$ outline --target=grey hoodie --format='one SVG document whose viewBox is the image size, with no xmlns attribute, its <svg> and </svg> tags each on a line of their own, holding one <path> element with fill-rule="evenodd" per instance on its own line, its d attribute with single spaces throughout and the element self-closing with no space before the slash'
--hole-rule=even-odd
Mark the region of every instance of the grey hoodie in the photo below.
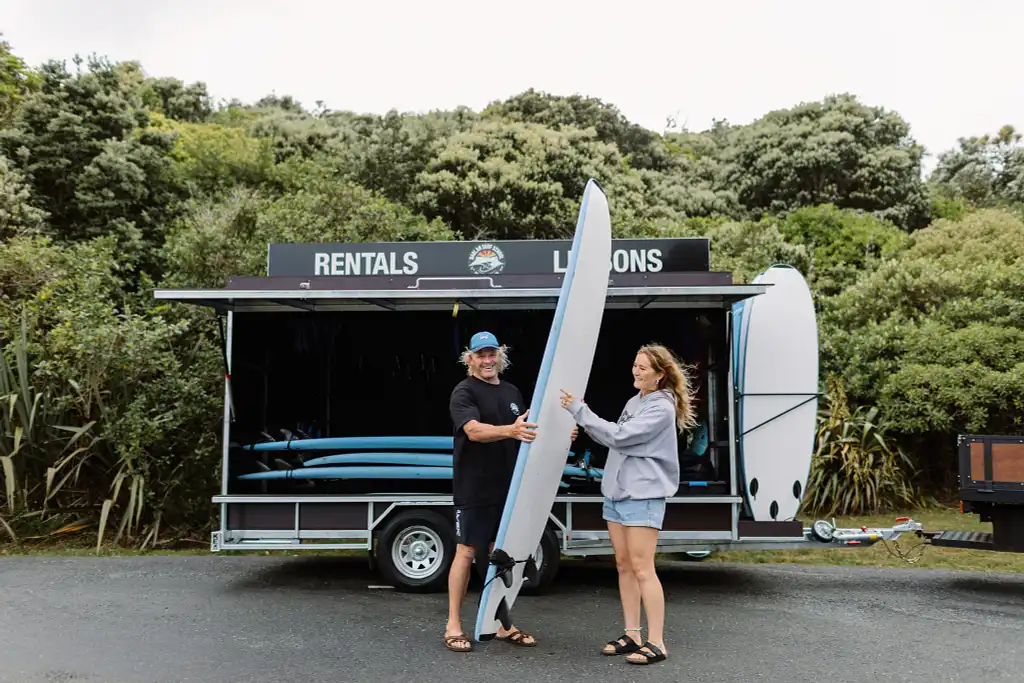
<svg viewBox="0 0 1024 683">
<path fill-rule="evenodd" d="M 611 500 L 665 498 L 674 495 L 679 486 L 678 444 L 675 423 L 675 397 L 669 392 L 658 390 L 642 398 L 639 392 L 627 402 L 617 422 L 608 422 L 596 416 L 578 397 L 574 397 L 568 408 L 575 421 L 598 443 L 609 448 L 601 489 L 604 496 Z"/>
</svg>

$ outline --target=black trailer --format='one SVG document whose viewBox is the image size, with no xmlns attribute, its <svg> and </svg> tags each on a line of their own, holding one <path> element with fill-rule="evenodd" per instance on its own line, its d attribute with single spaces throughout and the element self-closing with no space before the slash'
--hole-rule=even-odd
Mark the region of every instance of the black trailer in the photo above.
<svg viewBox="0 0 1024 683">
<path fill-rule="evenodd" d="M 252 482 L 238 479 L 241 473 L 303 467 L 301 451 L 255 452 L 244 447 L 262 441 L 315 436 L 451 435 L 448 400 L 452 387 L 466 375 L 457 358 L 474 330 L 492 329 L 512 348 L 508 378 L 530 395 L 561 285 L 560 263 L 566 263 L 568 241 L 523 241 L 480 244 L 474 242 L 270 245 L 267 277 L 231 277 L 223 289 L 156 290 L 156 299 L 211 307 L 224 317 L 225 394 L 221 491 L 212 501 L 220 507 L 219 528 L 212 533 L 211 550 L 354 549 L 365 551 L 386 580 L 403 590 L 443 590 L 454 547 L 450 482 L 394 482 L 389 480 Z M 633 390 L 629 369 L 637 347 L 652 340 L 667 344 L 696 370 L 700 431 L 680 437 L 685 476 L 678 493 L 670 499 L 658 551 L 700 555 L 727 549 L 776 549 L 832 546 L 861 547 L 920 528 L 909 520 L 889 529 L 835 529 L 823 520 L 808 528 L 799 520 L 754 521 L 748 512 L 738 471 L 730 313 L 733 303 L 765 293 L 767 285 L 733 283 L 731 273 L 710 271 L 708 241 L 700 239 L 614 240 L 610 286 L 586 401 L 599 415 L 616 416 Z M 539 589 L 555 575 L 560 557 L 611 554 L 598 483 L 581 482 L 556 497 L 537 556 L 539 577 L 526 591 Z M 573 445 L 574 454 L 589 452 L 598 467 L 605 451 L 583 433 Z M 481 252 L 487 252 L 486 272 L 474 266 Z"/>
</svg>

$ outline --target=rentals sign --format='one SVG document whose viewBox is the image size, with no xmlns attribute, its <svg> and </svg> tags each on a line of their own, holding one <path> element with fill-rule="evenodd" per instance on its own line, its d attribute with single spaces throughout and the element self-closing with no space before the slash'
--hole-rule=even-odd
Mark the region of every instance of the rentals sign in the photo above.
<svg viewBox="0 0 1024 683">
<path fill-rule="evenodd" d="M 411 242 L 270 244 L 268 248 L 268 276 L 306 277 L 329 276 L 393 276 L 532 275 L 565 273 L 571 244 L 570 240 L 510 240 L 471 242 Z M 710 271 L 710 246 L 707 238 L 659 238 L 655 239 L 613 239 L 611 270 L 615 273 L 706 272 Z"/>
</svg>

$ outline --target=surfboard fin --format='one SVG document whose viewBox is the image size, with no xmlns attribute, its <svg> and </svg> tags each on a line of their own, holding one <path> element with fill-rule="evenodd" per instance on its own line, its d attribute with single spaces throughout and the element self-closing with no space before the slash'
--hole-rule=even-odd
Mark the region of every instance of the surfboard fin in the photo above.
<svg viewBox="0 0 1024 683">
<path fill-rule="evenodd" d="M 537 566 L 533 555 L 530 555 L 525 563 L 524 570 L 524 578 L 529 581 L 535 581 L 538 574 Z"/>
<path fill-rule="evenodd" d="M 496 610 L 495 616 L 501 623 L 505 630 L 510 630 L 512 626 L 511 618 L 509 612 L 508 606 L 505 598 L 502 598 Z"/>
</svg>

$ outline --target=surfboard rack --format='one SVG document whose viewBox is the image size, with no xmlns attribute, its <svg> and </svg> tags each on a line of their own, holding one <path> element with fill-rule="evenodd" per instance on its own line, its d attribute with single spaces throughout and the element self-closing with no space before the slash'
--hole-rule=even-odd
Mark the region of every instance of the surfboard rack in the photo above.
<svg viewBox="0 0 1024 683">
<path fill-rule="evenodd" d="M 764 421 L 740 433 L 739 436 L 745 436 L 799 408 L 810 402 L 825 396 L 823 392 L 807 393 L 750 393 L 736 392 L 737 397 L 770 397 L 793 396 L 802 396 L 807 398 L 800 402 Z"/>
</svg>

